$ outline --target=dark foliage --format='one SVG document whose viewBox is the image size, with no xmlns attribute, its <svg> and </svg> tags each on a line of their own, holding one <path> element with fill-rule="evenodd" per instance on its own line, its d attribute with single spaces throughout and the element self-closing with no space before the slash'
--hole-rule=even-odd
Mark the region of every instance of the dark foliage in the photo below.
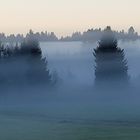
<svg viewBox="0 0 140 140">
<path fill-rule="evenodd" d="M 56 36 L 54 32 L 48 33 L 50 32 L 45 31 L 39 32 L 35 32 L 35 33 L 31 30 L 25 36 L 22 34 L 20 34 L 16 35 L 12 34 L 8 36 L 7 37 L 4 33 L 0 33 L 0 40 L 6 43 L 8 42 L 11 43 L 17 42 L 21 43 L 22 42 L 30 36 L 32 32 L 32 37 L 33 35 L 35 39 L 41 42 L 54 41 L 76 41 L 91 42 L 96 41 L 100 39 L 104 32 L 101 28 L 96 29 L 98 28 L 93 29 L 93 28 L 91 29 L 86 30 L 88 31 L 80 32 L 75 32 L 70 36 L 65 36 L 67 37 L 62 36 L 60 39 Z M 131 26 L 126 33 L 124 30 L 118 31 L 113 31 L 115 35 L 118 40 L 135 40 L 140 39 L 140 37 L 137 32 L 136 32 L 132 26 Z"/>
<path fill-rule="evenodd" d="M 124 50 L 118 48 L 117 44 L 117 40 L 116 40 L 114 35 L 110 27 L 107 27 L 104 31 L 104 33 L 100 41 L 99 40 L 99 45 L 94 51 L 95 60 L 96 64 L 95 69 L 95 74 L 96 78 L 95 81 L 96 85 L 101 86 L 114 86 L 123 85 L 128 83 L 128 76 L 127 72 L 128 68 L 126 58 L 125 60 Z"/>
<path fill-rule="evenodd" d="M 41 49 L 40 49 L 38 41 L 31 37 L 27 39 L 19 46 L 18 45 L 15 47 L 8 47 L 10 46 L 4 47 L 1 43 L 0 50 L 0 84 L 2 87 L 5 86 L 38 86 L 36 85 L 40 86 L 44 85 L 45 86 L 50 86 L 52 83 L 52 78 L 50 74 L 50 72 L 47 68 L 47 63 L 46 59 L 43 59 Z"/>
<path fill-rule="evenodd" d="M 72 36 L 63 37 L 59 40 L 64 41 L 76 41 L 91 42 L 98 41 L 102 36 L 104 34 L 104 30 L 100 29 L 102 28 L 96 29 L 91 28 L 93 29 L 88 29 L 88 30 L 82 33 L 80 32 L 76 32 L 71 35 Z M 126 39 L 126 41 L 131 40 L 135 40 L 140 39 L 140 37 L 137 32 L 136 33 L 133 27 L 130 27 L 128 30 L 128 32 L 123 31 L 125 30 L 119 31 L 112 31 L 115 35 L 117 39 L 117 40 L 121 40 L 125 41 Z"/>
</svg>

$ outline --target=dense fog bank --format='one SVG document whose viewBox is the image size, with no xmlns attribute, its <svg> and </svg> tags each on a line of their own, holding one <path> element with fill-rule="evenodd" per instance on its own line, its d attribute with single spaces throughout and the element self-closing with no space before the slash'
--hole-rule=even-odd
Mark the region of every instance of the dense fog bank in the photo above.
<svg viewBox="0 0 140 140">
<path fill-rule="evenodd" d="M 23 57 L 16 56 L 16 62 L 13 58 L 15 54 L 3 60 L 5 61 L 10 60 L 11 62 L 7 64 L 8 68 L 4 73 L 10 75 L 5 77 L 6 78 L 11 80 L 9 84 L 6 88 L 6 92 L 2 92 L 0 102 L 2 109 L 9 108 L 9 110 L 17 109 L 19 113 L 26 110 L 33 111 L 36 115 L 44 113 L 55 118 L 60 117 L 79 117 L 93 120 L 100 119 L 109 120 L 122 119 L 120 120 L 130 119 L 134 120 L 140 116 L 139 107 L 139 83 L 140 79 L 139 64 L 139 41 L 124 42 L 118 41 L 113 38 L 108 43 L 103 39 L 98 42 L 93 43 L 73 42 L 53 42 L 49 43 L 41 42 L 37 45 L 37 49 L 40 45 L 41 49 L 25 50 L 20 49 L 16 52 L 21 55 L 21 52 L 26 52 L 28 54 Z M 25 42 L 24 47 L 29 43 Z M 106 45 L 111 47 L 106 49 Z M 25 82 L 23 87 L 21 82 Z M 11 82 L 14 85 L 11 87 Z"/>
</svg>

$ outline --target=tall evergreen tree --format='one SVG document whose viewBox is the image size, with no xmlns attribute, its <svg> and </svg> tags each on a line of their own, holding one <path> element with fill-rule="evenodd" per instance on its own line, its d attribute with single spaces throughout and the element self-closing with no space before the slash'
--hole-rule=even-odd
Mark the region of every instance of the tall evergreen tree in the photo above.
<svg viewBox="0 0 140 140">
<path fill-rule="evenodd" d="M 40 47 L 39 46 L 39 42 L 36 40 L 31 36 L 29 36 L 29 38 L 25 40 L 24 41 L 21 45 L 20 47 L 10 48 L 6 47 L 5 49 L 2 45 L 2 47 L 0 47 L 0 67 L 1 65 L 0 74 L 0 85 L 14 86 L 14 87 L 18 86 L 20 87 L 24 85 L 25 86 L 41 86 L 39 85 L 50 86 L 52 83 L 52 77 L 49 70 L 48 69 L 48 64 L 46 60 L 42 58 L 42 52 Z"/>
<path fill-rule="evenodd" d="M 46 84 L 46 86 L 51 84 L 52 77 L 51 76 L 50 72 L 47 67 L 48 65 L 48 63 L 45 58 L 44 60 L 42 57 L 42 52 L 40 47 L 39 46 L 39 42 L 31 35 L 32 36 L 28 36 L 28 37 L 21 45 L 21 49 L 20 47 L 19 53 L 18 53 L 21 59 L 24 59 L 25 62 L 27 67 L 26 72 L 26 79 L 28 83 L 28 84 L 32 84 L 41 85 Z"/>
<path fill-rule="evenodd" d="M 107 27 L 104 31 L 104 33 L 100 41 L 99 42 L 98 46 L 94 51 L 95 60 L 96 64 L 95 69 L 95 77 L 96 75 L 95 82 L 96 86 L 103 86 L 107 87 L 114 86 L 121 86 L 128 83 L 128 79 L 129 79 L 127 72 L 128 68 L 126 58 L 125 60 L 124 50 L 119 48 L 118 47 L 117 41 L 111 29 L 111 27 Z"/>
</svg>

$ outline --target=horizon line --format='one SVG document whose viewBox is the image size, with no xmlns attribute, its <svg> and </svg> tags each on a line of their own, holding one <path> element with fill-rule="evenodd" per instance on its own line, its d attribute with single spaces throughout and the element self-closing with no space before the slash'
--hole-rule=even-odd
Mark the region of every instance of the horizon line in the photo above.
<svg viewBox="0 0 140 140">
<path fill-rule="evenodd" d="M 55 33 L 58 31 L 48 31 L 47 29 L 45 30 L 39 30 L 41 31 L 34 30 L 31 28 L 27 30 L 29 31 L 23 32 L 19 33 L 21 32 L 10 33 L 0 32 L 0 34 L 3 34 L 7 37 L 11 35 L 15 35 L 15 36 L 19 35 L 23 35 L 25 38 L 26 36 L 30 31 L 31 29 L 35 35 L 35 33 L 39 33 L 43 32 L 43 33 L 47 32 L 48 34 L 53 33 L 58 37 L 56 38 L 69 37 L 71 36 L 75 33 L 79 33 L 83 34 L 83 33 L 88 31 L 89 30 L 93 30 L 91 29 L 96 30 L 102 29 L 100 30 L 103 31 L 107 26 L 104 27 L 98 27 L 94 28 L 96 27 L 87 28 L 82 30 L 78 30 L 78 29 L 74 31 L 72 31 L 68 34 L 64 35 L 58 35 L 58 33 Z M 118 33 L 122 31 L 124 31 L 125 34 L 129 32 L 127 31 L 131 28 L 129 27 L 133 27 L 135 31 L 135 33 L 139 34 L 137 35 L 140 36 L 140 31 L 135 30 L 134 26 L 129 26 L 128 29 L 117 29 L 119 30 L 115 29 L 112 29 L 112 28 L 110 25 L 112 31 L 114 32 L 118 32 Z"/>
</svg>

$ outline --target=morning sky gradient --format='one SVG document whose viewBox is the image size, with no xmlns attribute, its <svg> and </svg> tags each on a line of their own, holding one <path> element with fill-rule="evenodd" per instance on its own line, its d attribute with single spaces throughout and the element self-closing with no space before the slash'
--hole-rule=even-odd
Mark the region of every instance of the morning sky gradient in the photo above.
<svg viewBox="0 0 140 140">
<path fill-rule="evenodd" d="M 108 25 L 111 25 L 113 29 L 119 30 L 123 28 L 127 30 L 129 26 L 133 25 L 140 34 L 140 0 L 0 0 L 0 32 L 5 32 L 6 34 L 15 33 L 26 33 L 30 29 L 37 31 L 46 30 L 50 31 L 54 31 L 58 36 L 64 35 L 68 35 L 75 31 L 82 31 L 93 27 L 97 28 L 99 27 L 103 28 Z"/>
</svg>

